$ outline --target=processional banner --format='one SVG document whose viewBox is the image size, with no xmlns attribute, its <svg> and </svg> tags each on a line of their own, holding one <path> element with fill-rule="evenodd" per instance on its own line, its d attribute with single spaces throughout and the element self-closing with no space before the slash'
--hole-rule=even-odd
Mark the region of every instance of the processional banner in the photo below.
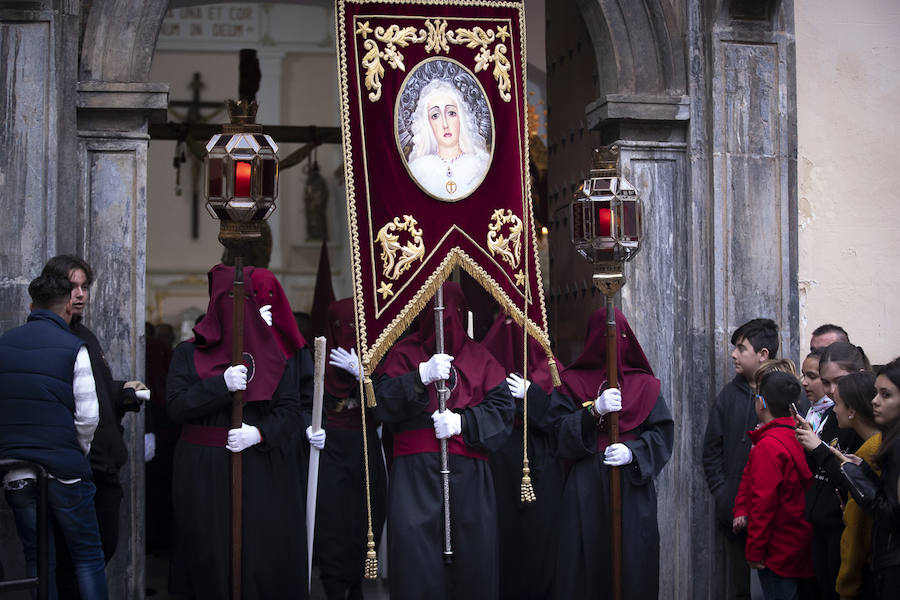
<svg viewBox="0 0 900 600">
<path fill-rule="evenodd" d="M 341 117 L 355 307 L 362 362 L 368 375 L 456 266 L 463 268 L 494 296 L 502 308 L 550 352 L 529 185 L 525 65 L 524 3 L 481 0 L 337 0 L 336 13 Z"/>
</svg>

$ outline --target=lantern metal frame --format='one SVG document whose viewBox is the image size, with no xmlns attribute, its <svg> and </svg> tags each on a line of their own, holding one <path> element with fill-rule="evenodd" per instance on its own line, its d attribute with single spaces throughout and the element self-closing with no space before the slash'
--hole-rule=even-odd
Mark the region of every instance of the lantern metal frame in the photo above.
<svg viewBox="0 0 900 600">
<path fill-rule="evenodd" d="M 643 233 L 642 201 L 634 186 L 622 175 L 618 165 L 618 149 L 614 147 L 597 149 L 589 176 L 576 193 L 570 206 L 571 240 L 579 254 L 595 266 L 594 283 L 606 295 L 614 293 L 624 285 L 624 263 L 632 259 L 640 249 Z"/>
<path fill-rule="evenodd" d="M 207 210 L 213 218 L 221 221 L 220 241 L 223 233 L 228 237 L 241 232 L 255 238 L 259 232 L 260 223 L 268 218 L 275 209 L 278 192 L 278 146 L 270 136 L 262 133 L 262 127 L 255 123 L 257 102 L 228 102 L 231 123 L 223 126 L 223 133 L 213 135 L 206 146 L 207 154 L 204 160 L 204 192 Z M 240 175 L 241 165 L 249 166 L 249 173 Z"/>
</svg>

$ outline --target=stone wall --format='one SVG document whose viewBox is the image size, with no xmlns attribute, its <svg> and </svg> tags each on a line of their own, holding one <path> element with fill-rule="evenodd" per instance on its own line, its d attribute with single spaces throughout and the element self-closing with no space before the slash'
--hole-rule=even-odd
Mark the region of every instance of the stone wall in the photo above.
<svg viewBox="0 0 900 600">
<path fill-rule="evenodd" d="M 645 242 L 639 255 L 625 270 L 629 281 L 618 299 L 658 375 L 677 424 L 674 455 L 657 480 L 661 533 L 660 598 L 723 598 L 725 586 L 721 547 L 711 517 L 711 501 L 700 466 L 707 415 L 716 391 L 734 375 L 728 356 L 730 331 L 751 318 L 769 315 L 781 324 L 784 354 L 796 357 L 798 346 L 796 155 L 796 105 L 792 3 L 581 0 L 548 4 L 548 70 L 551 226 L 549 310 L 553 340 L 564 363 L 573 359 L 581 348 L 584 323 L 603 298 L 591 288 L 591 268 L 571 249 L 567 206 L 589 167 L 589 149 L 594 145 L 617 143 L 623 173 L 639 190 L 645 202 Z"/>
</svg>

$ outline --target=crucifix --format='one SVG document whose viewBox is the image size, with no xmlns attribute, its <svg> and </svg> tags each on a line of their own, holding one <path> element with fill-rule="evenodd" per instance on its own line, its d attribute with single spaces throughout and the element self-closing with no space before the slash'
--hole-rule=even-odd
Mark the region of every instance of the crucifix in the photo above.
<svg viewBox="0 0 900 600">
<path fill-rule="evenodd" d="M 181 195 L 180 176 L 180 165 L 187 161 L 186 147 L 191 156 L 191 237 L 196 240 L 199 236 L 199 209 L 201 162 L 206 152 L 205 143 L 215 134 L 221 131 L 221 124 L 210 123 L 226 108 L 223 102 L 201 101 L 201 91 L 206 87 L 197 71 L 189 85 L 192 92 L 192 100 L 174 100 L 169 102 L 169 109 L 179 122 L 170 121 L 166 123 L 150 124 L 149 131 L 151 140 L 173 140 L 177 142 L 173 165 L 176 170 L 176 195 Z M 266 125 L 265 130 L 282 143 L 301 143 L 305 144 L 279 161 L 279 170 L 283 171 L 302 162 L 320 144 L 341 144 L 341 131 L 339 127 L 295 126 L 285 125 Z M 260 72 L 255 50 L 242 50 L 239 68 L 240 77 L 239 88 L 242 94 L 254 99 L 259 89 Z M 202 109 L 214 111 L 205 116 L 201 114 Z M 180 115 L 175 107 L 188 109 Z"/>
<path fill-rule="evenodd" d="M 199 236 L 199 192 L 201 164 L 204 148 L 194 137 L 189 137 L 192 126 L 207 123 L 221 113 L 225 105 L 220 102 L 205 102 L 200 100 L 202 90 L 206 87 L 199 72 L 195 72 L 189 86 L 192 92 L 192 97 L 191 101 L 175 100 L 169 102 L 170 109 L 175 116 L 180 119 L 182 123 L 171 123 L 176 126 L 177 133 L 175 155 L 173 159 L 173 166 L 176 170 L 176 195 L 181 196 L 181 184 L 180 179 L 181 165 L 187 161 L 185 150 L 186 145 L 190 152 L 191 158 L 191 238 L 196 240 Z M 185 115 L 179 115 L 173 107 L 187 107 Z M 201 113 L 201 109 L 209 109 L 214 111 L 204 118 Z"/>
</svg>

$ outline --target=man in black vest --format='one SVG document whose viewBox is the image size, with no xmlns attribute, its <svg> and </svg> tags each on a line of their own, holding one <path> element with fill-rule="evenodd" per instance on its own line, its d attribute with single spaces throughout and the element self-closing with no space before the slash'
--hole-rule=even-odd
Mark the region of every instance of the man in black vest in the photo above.
<svg viewBox="0 0 900 600">
<path fill-rule="evenodd" d="M 87 455 L 99 420 L 99 407 L 89 355 L 84 343 L 69 331 L 71 285 L 67 277 L 41 275 L 28 286 L 33 308 L 26 324 L 0 335 L 0 458 L 24 459 L 40 464 L 49 471 L 48 494 L 50 513 L 58 534 L 64 539 L 70 551 L 82 597 L 86 600 L 108 597 L 102 548 L 94 505 L 95 488 Z M 6 498 L 13 511 L 29 574 L 36 574 L 37 537 L 36 526 L 36 475 L 32 470 L 11 470 L 3 479 Z M 54 537 L 51 531 L 49 591 L 51 598 L 56 598 Z"/>
<path fill-rule="evenodd" d="M 85 326 L 82 319 L 94 275 L 90 265 L 80 257 L 69 255 L 59 255 L 49 259 L 41 274 L 66 277 L 72 284 L 70 306 L 72 317 L 70 328 L 73 334 L 83 341 L 90 356 L 100 411 L 100 420 L 90 452 L 90 464 L 96 489 L 95 504 L 106 563 L 112 558 L 117 546 L 119 535 L 119 515 L 123 493 L 119 478 L 119 470 L 129 456 L 125 445 L 121 421 L 127 411 L 139 411 L 143 401 L 149 398 L 149 392 L 144 384 L 138 381 L 115 381 L 100 344 L 93 332 Z M 60 596 L 63 600 L 79 598 L 76 581 L 64 549 L 60 554 L 58 581 Z"/>
</svg>

